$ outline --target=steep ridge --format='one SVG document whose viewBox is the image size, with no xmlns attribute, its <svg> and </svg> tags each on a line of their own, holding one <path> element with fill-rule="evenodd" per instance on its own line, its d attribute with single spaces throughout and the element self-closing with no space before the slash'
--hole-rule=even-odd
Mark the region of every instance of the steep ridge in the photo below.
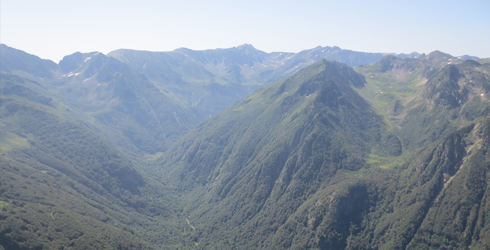
<svg viewBox="0 0 490 250">
<path fill-rule="evenodd" d="M 275 233 L 272 245 L 279 249 L 302 249 L 306 248 L 319 249 L 404 249 L 410 242 L 427 216 L 429 210 L 437 200 L 438 196 L 442 193 L 443 187 L 450 177 L 456 175 L 466 155 L 465 148 L 466 143 L 464 137 L 473 130 L 471 126 L 447 137 L 439 143 L 427 148 L 416 154 L 404 164 L 391 171 L 373 171 L 367 175 L 344 179 L 341 183 L 327 187 L 305 202 L 289 220 Z"/>
<path fill-rule="evenodd" d="M 402 113 L 405 117 L 401 123 L 400 137 L 402 141 L 407 147 L 422 146 L 435 141 L 445 136 L 454 131 L 458 128 L 480 117 L 484 117 L 488 115 L 490 111 L 490 102 L 487 98 L 490 88 L 490 76 L 489 74 L 490 64 L 482 65 L 473 61 L 466 61 L 456 65 L 451 64 L 444 67 L 439 71 L 428 77 L 428 81 L 419 91 L 418 97 L 407 104 Z M 414 138 L 413 134 L 419 135 Z"/>
<path fill-rule="evenodd" d="M 192 131 L 169 149 L 162 157 L 164 171 L 172 172 L 166 180 L 180 185 L 190 193 L 183 214 L 190 217 L 195 230 L 193 237 L 203 244 L 212 244 L 220 248 L 255 248 L 271 236 L 304 201 L 313 195 L 322 187 L 336 181 L 338 171 L 355 171 L 368 166 L 365 161 L 371 145 L 378 142 L 384 126 L 381 118 L 374 111 L 369 104 L 362 99 L 353 88 L 362 88 L 365 82 L 364 78 L 345 65 L 322 60 L 286 79 L 262 88 Z M 238 236 L 233 241 L 225 236 L 231 233 Z"/>
<path fill-rule="evenodd" d="M 374 65 L 359 67 L 355 70 L 366 75 L 368 86 L 361 91 L 364 97 L 370 100 L 385 117 L 402 142 L 404 148 L 411 149 L 428 145 L 442 138 L 455 131 L 460 127 L 478 118 L 488 114 L 490 102 L 486 98 L 489 88 L 489 64 L 481 64 L 470 60 L 464 61 L 441 52 L 436 51 L 416 59 L 410 58 L 401 59 L 393 56 L 387 56 Z"/>
<path fill-rule="evenodd" d="M 58 70 L 58 65 L 52 61 L 42 59 L 34 55 L 31 55 L 19 50 L 9 47 L 4 44 L 0 44 L 0 70 L 7 73 L 11 73 L 26 72 L 30 74 L 35 77 L 43 78 L 48 77 L 52 77 L 54 73 Z"/>
<path fill-rule="evenodd" d="M 464 248 L 481 249 L 488 248 L 489 244 L 488 239 L 488 233 L 489 223 L 484 219 L 489 212 L 487 203 L 489 194 L 488 189 L 488 174 L 490 167 L 490 162 L 488 158 L 488 150 L 490 131 L 489 129 L 490 121 L 486 120 L 472 132 L 476 141 L 468 154 L 467 160 L 463 162 L 458 174 L 448 183 L 446 178 L 444 178 L 445 188 L 441 193 L 428 212 L 427 215 L 407 249 L 419 249 Z"/>
<path fill-rule="evenodd" d="M 440 106 L 450 109 L 463 106 L 467 102 L 475 97 L 483 96 L 490 90 L 490 86 L 486 84 L 490 78 L 488 71 L 488 65 L 482 65 L 477 62 L 470 60 L 468 60 L 458 65 L 451 64 L 445 67 L 439 72 L 430 78 L 425 87 L 422 97 L 432 102 L 428 103 L 430 108 Z M 481 116 L 481 114 L 476 114 L 476 116 Z"/>
</svg>

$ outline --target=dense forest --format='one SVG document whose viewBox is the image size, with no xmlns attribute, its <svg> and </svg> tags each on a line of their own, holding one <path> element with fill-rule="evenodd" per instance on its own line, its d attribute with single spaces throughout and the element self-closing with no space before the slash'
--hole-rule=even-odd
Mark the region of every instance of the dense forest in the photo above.
<svg viewBox="0 0 490 250">
<path fill-rule="evenodd" d="M 0 249 L 471 249 L 490 249 L 490 223 L 486 219 L 490 192 L 487 187 L 490 173 L 490 64 L 487 59 L 464 60 L 438 51 L 425 55 L 387 55 L 349 51 L 334 47 L 320 47 L 296 53 L 265 53 L 247 45 L 226 49 L 199 51 L 180 49 L 170 52 L 119 50 L 108 53 L 76 53 L 65 57 L 58 64 L 1 44 L 0 53 Z"/>
</svg>

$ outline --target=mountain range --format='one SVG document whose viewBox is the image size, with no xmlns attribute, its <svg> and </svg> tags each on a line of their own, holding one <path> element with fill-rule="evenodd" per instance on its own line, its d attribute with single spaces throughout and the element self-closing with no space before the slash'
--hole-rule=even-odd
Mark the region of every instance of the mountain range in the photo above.
<svg viewBox="0 0 490 250">
<path fill-rule="evenodd" d="M 323 58 L 346 63 L 352 66 L 374 63 L 384 56 L 379 53 L 367 53 L 344 50 L 337 47 L 319 47 L 297 53 L 264 53 L 247 44 L 232 48 L 200 51 L 180 49 L 170 52 L 154 52 L 127 50 L 118 50 L 110 52 L 107 56 L 97 52 L 87 53 L 76 53 L 66 56 L 57 64 L 49 60 L 45 60 L 2 44 L 0 44 L 2 72 L 19 76 L 37 82 L 70 105 L 79 109 L 90 116 L 110 131 L 106 134 L 120 133 L 109 136 L 111 141 L 125 148 L 127 153 L 152 154 L 165 151 L 177 139 L 201 122 L 223 110 L 246 96 L 259 87 L 291 75 L 303 68 Z M 421 56 L 415 53 L 409 56 Z"/>
<path fill-rule="evenodd" d="M 118 50 L 105 54 L 96 52 L 67 55 L 58 64 L 1 44 L 0 49 L 0 168 L 0 249 L 372 249 L 485 249 L 490 247 L 487 215 L 490 126 L 489 118 L 490 66 L 488 60 L 468 56 L 456 57 L 437 51 L 427 54 L 389 54 L 356 52 L 333 47 L 319 47 L 297 53 L 264 53 L 247 44 L 232 48 L 200 51 L 180 49 L 170 52 Z"/>
</svg>

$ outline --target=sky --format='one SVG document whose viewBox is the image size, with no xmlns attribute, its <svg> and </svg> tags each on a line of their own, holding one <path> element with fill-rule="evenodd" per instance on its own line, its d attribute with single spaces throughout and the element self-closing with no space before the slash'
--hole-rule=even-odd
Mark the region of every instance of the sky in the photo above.
<svg viewBox="0 0 490 250">
<path fill-rule="evenodd" d="M 170 51 L 183 47 L 195 50 L 229 48 L 247 43 L 264 52 L 295 52 L 320 46 L 337 46 L 343 49 L 366 52 L 399 53 L 428 53 L 437 50 L 456 56 L 469 55 L 485 58 L 490 57 L 490 0 L 443 1 L 433 0 L 389 1 L 373 0 L 369 1 L 291 0 L 249 0 L 245 1 L 197 0 L 162 1 L 139 0 L 85 0 L 81 1 L 53 0 L 0 0 L 0 42 L 17 49 L 57 62 L 65 56 L 78 51 L 83 52 L 99 51 L 105 54 L 120 48 L 153 51 Z"/>
</svg>

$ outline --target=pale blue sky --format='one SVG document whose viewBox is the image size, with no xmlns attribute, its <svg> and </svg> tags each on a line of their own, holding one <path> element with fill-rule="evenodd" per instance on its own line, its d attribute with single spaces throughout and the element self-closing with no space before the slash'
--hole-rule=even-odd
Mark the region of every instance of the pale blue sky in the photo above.
<svg viewBox="0 0 490 250">
<path fill-rule="evenodd" d="M 490 0 L 442 1 L 419 0 L 403 1 L 327 1 L 299 0 L 268 1 L 264 0 L 230 1 L 214 0 L 210 1 L 188 0 L 173 1 L 127 0 L 85 0 L 81 1 L 57 0 L 0 0 L 0 42 L 35 55 L 58 62 L 63 56 L 79 51 L 84 52 L 99 51 L 106 53 L 121 48 L 156 51 L 169 51 L 182 47 L 198 50 L 233 47 L 246 43 L 252 44 L 258 49 L 268 52 L 276 51 L 295 52 L 319 46 L 338 46 L 344 49 L 367 52 L 426 53 L 438 50 L 457 56 L 467 54 L 482 57 L 490 57 Z"/>
</svg>

